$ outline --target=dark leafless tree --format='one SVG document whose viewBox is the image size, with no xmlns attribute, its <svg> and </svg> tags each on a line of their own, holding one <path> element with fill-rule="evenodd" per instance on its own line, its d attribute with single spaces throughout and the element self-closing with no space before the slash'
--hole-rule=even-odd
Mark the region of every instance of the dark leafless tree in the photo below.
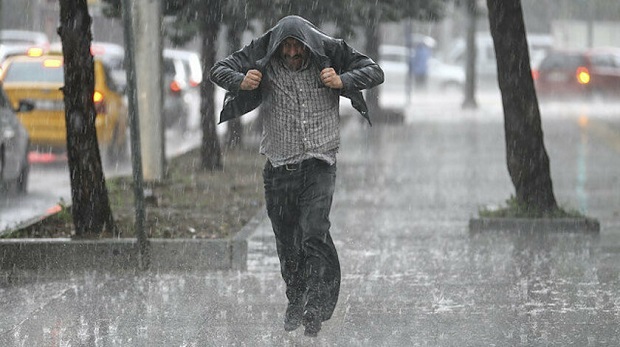
<svg viewBox="0 0 620 347">
<path fill-rule="evenodd" d="M 104 230 L 113 234 L 115 226 L 111 210 L 102 166 L 95 125 L 96 112 L 93 100 L 94 86 L 94 64 L 90 49 L 92 39 L 91 26 L 92 19 L 89 14 L 86 0 L 60 0 L 60 25 L 58 30 L 63 46 L 65 84 L 63 88 L 67 134 L 67 147 L 72 199 L 72 214 L 77 237 L 81 237 L 94 234 L 101 234 Z"/>
<path fill-rule="evenodd" d="M 504 113 L 507 163 L 509 173 L 516 190 L 516 201 L 534 215 L 541 215 L 558 209 L 554 195 L 550 171 L 549 159 L 544 144 L 540 113 L 531 71 L 527 40 L 522 11 L 521 0 L 506 1 L 500 0 L 487 0 L 491 33 L 493 38 L 497 60 L 498 82 L 501 91 Z"/>
</svg>

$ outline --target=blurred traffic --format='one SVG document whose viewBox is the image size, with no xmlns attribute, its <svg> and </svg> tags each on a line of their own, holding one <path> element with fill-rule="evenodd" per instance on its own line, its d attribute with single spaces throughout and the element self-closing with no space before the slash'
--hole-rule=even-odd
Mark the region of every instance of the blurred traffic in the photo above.
<svg viewBox="0 0 620 347">
<path fill-rule="evenodd" d="M 0 190 L 13 190 L 20 194 L 25 194 L 27 190 L 30 167 L 28 155 L 30 140 L 28 132 L 16 116 L 16 112 L 27 112 L 33 109 L 33 104 L 26 101 L 21 101 L 16 110 L 13 107 L 0 83 Z"/>
<path fill-rule="evenodd" d="M 64 79 L 64 61 L 61 42 L 51 42 L 44 32 L 24 30 L 0 30 L 0 78 L 1 84 L 0 107 L 2 115 L 0 133 L 0 188 L 26 193 L 30 167 L 34 163 L 66 162 L 66 130 L 63 93 Z M 128 159 L 129 146 L 128 141 L 128 112 L 126 90 L 125 51 L 123 46 L 112 42 L 92 41 L 91 53 L 94 58 L 95 86 L 93 100 L 97 114 L 95 124 L 99 145 L 104 163 L 116 163 Z M 162 51 L 162 119 L 166 130 L 177 130 L 183 133 L 196 127 L 200 109 L 199 87 L 202 80 L 202 68 L 199 55 L 193 51 L 167 48 Z"/>
<path fill-rule="evenodd" d="M 38 152 L 66 152 L 66 131 L 63 88 L 64 84 L 64 64 L 63 57 L 58 51 L 40 55 L 17 55 L 7 58 L 2 64 L 2 70 L 0 77 L 10 101 L 15 109 L 23 99 L 30 101 L 34 104 L 34 110 L 18 112 L 18 118 L 30 133 L 32 149 Z M 109 76 L 108 70 L 102 61 L 94 58 L 95 85 L 93 97 L 96 112 L 95 125 L 97 132 L 98 141 L 106 159 L 115 160 L 126 154 L 127 144 L 127 109 L 122 91 Z"/>
<path fill-rule="evenodd" d="M 566 99 L 577 98 L 598 100 L 611 99 L 620 99 L 620 48 L 601 48 L 566 50 L 555 50 L 550 52 L 542 61 L 535 74 L 537 93 L 541 99 Z"/>
<path fill-rule="evenodd" d="M 591 101 L 620 99 L 620 39 L 615 34 L 620 28 L 619 20 L 608 16 L 604 6 L 595 2 L 583 2 L 579 4 L 557 3 L 557 9 L 543 2 L 523 2 L 531 69 L 539 100 L 562 103 L 576 99 Z M 13 112 L 17 120 L 12 129 L 24 127 L 31 151 L 28 156 L 32 162 L 66 161 L 62 153 L 66 140 L 63 94 L 59 89 L 63 84 L 63 63 L 57 30 L 58 5 L 51 1 L 5 2 L 3 6 L 3 26 L 0 32 L 0 73 L 8 104 L 2 111 L 5 118 Z M 466 86 L 468 15 L 459 5 L 446 4 L 446 17 L 436 22 L 426 22 L 414 20 L 382 23 L 377 58 L 385 73 L 385 83 L 380 87 L 382 106 L 420 108 L 419 99 L 440 100 L 448 94 L 453 98 L 463 98 Z M 106 18 L 101 1 L 88 1 L 93 18 L 91 54 L 95 57 L 95 103 L 97 112 L 96 125 L 103 161 L 110 162 L 128 155 L 127 82 L 122 27 L 117 20 Z M 200 91 L 204 63 L 198 53 L 200 40 L 189 41 L 179 48 L 167 37 L 162 37 L 161 73 L 162 124 L 166 132 L 176 132 L 179 141 L 183 141 L 200 123 Z M 475 26 L 475 85 L 479 100 L 498 93 L 496 57 L 486 15 L 480 15 Z M 20 167 L 23 174 L 27 171 L 23 163 L 7 164 L 9 149 L 17 149 L 17 138 L 25 138 L 21 130 L 5 130 L 10 122 L 3 120 L 2 157 L 2 182 L 15 183 L 15 176 L 6 167 Z M 366 38 L 359 32 L 346 40 L 361 48 Z M 215 49 L 220 57 L 228 52 L 230 42 L 221 41 Z M 225 94 L 216 87 L 215 109 L 220 110 Z M 245 124 L 256 119 L 257 111 L 240 119 Z M 217 131 L 220 136 L 226 131 L 226 125 L 217 125 Z M 341 109 L 351 107 L 349 102 L 341 102 Z M 163 26 L 170 25 L 169 21 L 164 20 Z M 247 41 L 247 34 L 240 39 Z"/>
</svg>

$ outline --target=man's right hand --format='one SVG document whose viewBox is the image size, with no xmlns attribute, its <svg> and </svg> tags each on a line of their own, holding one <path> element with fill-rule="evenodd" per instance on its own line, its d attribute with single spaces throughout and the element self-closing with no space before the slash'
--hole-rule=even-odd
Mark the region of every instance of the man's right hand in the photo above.
<svg viewBox="0 0 620 347">
<path fill-rule="evenodd" d="M 252 69 L 254 70 L 249 70 L 244 77 L 243 81 L 241 82 L 240 89 L 243 90 L 253 90 L 257 88 L 258 88 L 262 78 L 262 73 L 258 70 Z"/>
</svg>

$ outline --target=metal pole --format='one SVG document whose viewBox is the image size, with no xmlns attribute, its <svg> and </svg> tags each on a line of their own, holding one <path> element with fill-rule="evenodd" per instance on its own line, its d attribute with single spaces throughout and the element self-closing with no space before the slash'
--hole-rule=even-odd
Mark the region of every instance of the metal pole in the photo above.
<svg viewBox="0 0 620 347">
<path fill-rule="evenodd" d="M 135 208 L 135 230 L 137 238 L 138 248 L 139 253 L 138 257 L 139 267 L 142 270 L 148 269 L 150 264 L 149 251 L 149 247 L 144 228 L 145 213 L 143 179 L 140 139 L 138 103 L 136 85 L 136 72 L 134 49 L 134 43 L 131 6 L 134 2 L 129 0 L 122 1 L 125 48 L 125 55 L 127 82 L 128 106 L 130 124 L 131 146 L 132 168 L 134 186 Z"/>
</svg>

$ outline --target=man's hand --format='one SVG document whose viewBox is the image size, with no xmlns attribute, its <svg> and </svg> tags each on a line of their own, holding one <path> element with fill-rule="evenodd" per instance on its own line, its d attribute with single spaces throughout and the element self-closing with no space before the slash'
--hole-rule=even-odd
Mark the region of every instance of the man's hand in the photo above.
<svg viewBox="0 0 620 347">
<path fill-rule="evenodd" d="M 343 84 L 341 79 L 339 75 L 337 74 L 333 68 L 326 68 L 321 71 L 320 76 L 322 83 L 326 86 L 335 89 L 341 89 L 343 88 Z"/>
<path fill-rule="evenodd" d="M 262 73 L 258 70 L 252 69 L 254 70 L 249 70 L 246 74 L 242 82 L 241 83 L 240 88 L 241 90 L 245 90 L 247 91 L 256 89 L 259 86 L 262 79 Z"/>
</svg>

